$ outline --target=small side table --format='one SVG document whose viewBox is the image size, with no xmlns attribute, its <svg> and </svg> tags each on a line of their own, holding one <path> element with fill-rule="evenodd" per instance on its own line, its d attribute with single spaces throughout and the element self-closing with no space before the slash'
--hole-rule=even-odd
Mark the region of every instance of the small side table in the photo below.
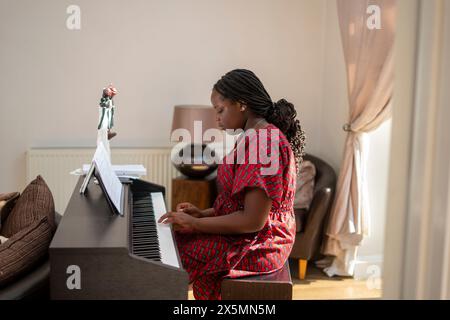
<svg viewBox="0 0 450 320">
<path fill-rule="evenodd" d="M 216 176 L 208 177 L 201 179 L 193 179 L 183 176 L 181 176 L 176 178 L 172 179 L 172 203 L 171 201 L 172 210 L 176 210 L 176 204 L 183 202 L 189 202 L 201 209 L 211 208 L 217 195 L 216 182 Z"/>
</svg>

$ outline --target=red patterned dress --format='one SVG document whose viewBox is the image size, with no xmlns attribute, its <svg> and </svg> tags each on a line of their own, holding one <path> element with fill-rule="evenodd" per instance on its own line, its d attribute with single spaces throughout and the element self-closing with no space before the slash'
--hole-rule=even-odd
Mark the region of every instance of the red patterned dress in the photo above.
<svg viewBox="0 0 450 320">
<path fill-rule="evenodd" d="M 215 215 L 226 215 L 243 209 L 245 191 L 245 187 L 257 187 L 262 189 L 273 201 L 266 223 L 262 230 L 254 233 L 237 235 L 229 235 L 198 233 L 176 233 L 177 245 L 183 266 L 189 275 L 189 280 L 193 284 L 194 298 L 199 299 L 220 299 L 221 280 L 225 277 L 234 278 L 251 275 L 271 273 L 281 268 L 290 254 L 295 237 L 295 218 L 293 208 L 296 178 L 295 159 L 289 143 L 285 136 L 274 125 L 270 124 L 265 128 L 256 130 L 257 135 L 247 136 L 236 143 L 235 148 L 223 159 L 223 164 L 219 165 L 217 176 L 218 196 L 215 201 L 214 206 Z M 259 161 L 261 152 L 266 153 L 266 161 Z M 245 147 L 243 152 L 238 151 L 241 146 L 245 142 Z M 264 137 L 263 130 L 266 134 L 268 142 L 262 142 Z"/>
</svg>

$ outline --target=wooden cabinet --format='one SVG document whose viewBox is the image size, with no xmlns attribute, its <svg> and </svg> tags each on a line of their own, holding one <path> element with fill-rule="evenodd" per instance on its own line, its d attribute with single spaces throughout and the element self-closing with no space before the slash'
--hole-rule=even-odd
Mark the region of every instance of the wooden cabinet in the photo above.
<svg viewBox="0 0 450 320">
<path fill-rule="evenodd" d="M 172 179 L 172 197 L 171 206 L 172 210 L 175 210 L 178 203 L 185 202 L 189 202 L 201 209 L 211 208 L 217 195 L 216 182 L 216 177 L 207 178 L 203 179 L 193 179 L 182 176 Z"/>
</svg>

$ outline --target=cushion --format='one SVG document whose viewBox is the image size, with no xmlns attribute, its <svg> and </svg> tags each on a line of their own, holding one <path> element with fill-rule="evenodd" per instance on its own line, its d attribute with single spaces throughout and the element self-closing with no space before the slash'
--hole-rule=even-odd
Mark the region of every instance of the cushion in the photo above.
<svg viewBox="0 0 450 320">
<path fill-rule="evenodd" d="M 48 217 L 45 216 L 40 219 L 32 223 L 27 227 L 16 233 L 4 243 L 0 245 L 0 287 L 5 285 L 15 280 L 27 272 L 32 269 L 46 257 L 53 233 L 52 227 L 48 221 Z"/>
<path fill-rule="evenodd" d="M 10 193 L 4 193 L 0 194 L 0 229 L 2 224 L 6 219 L 14 206 L 20 194 L 19 192 L 12 192 Z"/>
<path fill-rule="evenodd" d="M 28 185 L 18 199 L 10 214 L 4 222 L 0 231 L 1 235 L 7 238 L 11 238 L 15 234 L 20 231 L 29 226 L 34 222 L 46 216 L 49 224 L 54 231 L 55 225 L 55 214 L 53 198 L 51 192 L 42 177 L 40 175 Z"/>
<path fill-rule="evenodd" d="M 310 205 L 312 201 L 314 194 L 314 186 L 316 173 L 316 169 L 313 163 L 310 161 L 304 160 L 301 166 L 300 171 L 297 177 L 296 192 L 294 202 L 294 209 L 305 209 L 309 210 Z"/>
</svg>

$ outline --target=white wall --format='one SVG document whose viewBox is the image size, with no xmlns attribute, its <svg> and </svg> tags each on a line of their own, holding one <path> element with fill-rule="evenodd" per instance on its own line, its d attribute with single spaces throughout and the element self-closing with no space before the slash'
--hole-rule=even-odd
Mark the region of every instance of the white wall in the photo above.
<svg viewBox="0 0 450 320">
<path fill-rule="evenodd" d="M 1 0 L 0 5 L 0 141 L 2 147 L 0 166 L 0 191 L 21 190 L 25 184 L 25 151 L 31 147 L 83 147 L 96 145 L 97 108 L 102 88 L 111 82 L 117 86 L 119 93 L 116 99 L 116 130 L 118 134 L 111 146 L 129 147 L 162 146 L 168 145 L 173 105 L 177 104 L 198 103 L 208 105 L 211 87 L 225 72 L 237 67 L 250 68 L 263 80 L 273 100 L 285 97 L 295 104 L 308 134 L 308 152 L 319 151 L 319 127 L 322 90 L 322 67 L 324 23 L 323 19 L 324 1 L 272 0 L 221 1 L 199 0 L 108 1 L 102 0 L 91 1 L 83 0 L 76 1 L 81 8 L 81 31 L 71 31 L 66 28 L 66 7 L 74 1 L 28 0 L 9 1 Z"/>
<path fill-rule="evenodd" d="M 345 64 L 340 35 L 336 3 L 334 0 L 327 0 L 324 14 L 326 23 L 324 47 L 323 76 L 323 88 L 321 97 L 322 108 L 318 127 L 318 131 L 321 146 L 318 155 L 326 161 L 330 163 L 335 170 L 339 170 L 343 154 L 343 147 L 345 142 L 346 134 L 341 128 L 348 120 L 348 101 Z"/>
</svg>

